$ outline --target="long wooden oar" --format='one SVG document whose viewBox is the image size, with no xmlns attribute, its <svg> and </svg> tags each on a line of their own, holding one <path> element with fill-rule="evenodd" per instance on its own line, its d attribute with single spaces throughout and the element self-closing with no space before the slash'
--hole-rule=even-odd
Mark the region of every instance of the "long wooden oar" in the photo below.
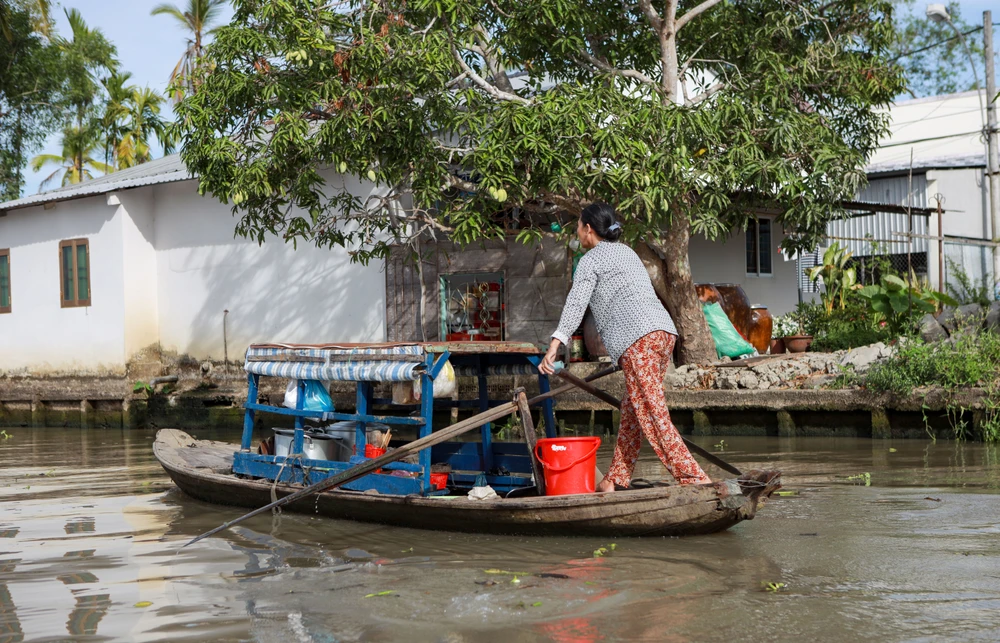
<svg viewBox="0 0 1000 643">
<path fill-rule="evenodd" d="M 518 407 L 521 423 L 535 482 L 535 486 L 539 496 L 545 496 L 545 489 L 544 470 L 535 452 L 537 443 L 534 425 L 528 401 L 523 387 L 518 387 L 514 393 L 514 401 Z"/>
<path fill-rule="evenodd" d="M 418 439 L 381 456 L 351 468 L 339 474 L 332 476 L 237 518 L 198 536 L 184 545 L 185 547 L 198 541 L 267 511 L 299 500 L 316 493 L 335 488 L 360 478 L 385 465 L 402 459 L 411 454 L 450 439 L 517 411 L 519 406 L 514 402 L 509 402 L 483 412 L 423 438 Z M 578 384 L 568 384 L 530 399 L 526 404 L 533 405 L 573 389 Z M 617 366 L 599 371 L 585 380 L 592 381 L 618 371 Z"/>
<path fill-rule="evenodd" d="M 588 380 L 581 379 L 563 370 L 556 374 L 566 381 L 609 404 L 617 408 L 621 408 L 621 401 L 610 394 L 588 383 Z M 739 469 L 719 458 L 705 449 L 681 436 L 681 438 L 688 449 L 700 455 L 713 464 L 728 472 L 738 476 L 743 474 Z"/>
</svg>

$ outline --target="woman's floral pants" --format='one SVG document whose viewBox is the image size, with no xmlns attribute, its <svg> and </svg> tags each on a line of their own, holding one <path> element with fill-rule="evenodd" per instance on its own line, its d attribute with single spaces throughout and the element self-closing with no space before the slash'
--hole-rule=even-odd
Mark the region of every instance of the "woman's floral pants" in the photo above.
<svg viewBox="0 0 1000 643">
<path fill-rule="evenodd" d="M 692 484 L 711 483 L 710 479 L 690 453 L 671 421 L 663 390 L 663 382 L 676 337 L 663 331 L 656 331 L 639 339 L 624 353 L 619 362 L 625 376 L 626 394 L 622 401 L 620 427 L 611 465 L 606 477 L 617 485 L 623 487 L 629 486 L 640 448 L 640 430 L 645 436 L 668 471 L 680 484 Z"/>
</svg>

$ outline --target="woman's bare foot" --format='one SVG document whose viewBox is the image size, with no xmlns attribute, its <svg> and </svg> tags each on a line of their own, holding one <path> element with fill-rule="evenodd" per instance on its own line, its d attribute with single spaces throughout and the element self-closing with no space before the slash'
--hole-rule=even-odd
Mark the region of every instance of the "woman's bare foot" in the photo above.
<svg viewBox="0 0 1000 643">
<path fill-rule="evenodd" d="M 605 477 L 597 486 L 596 491 L 599 492 L 612 492 L 616 491 L 614 483 Z"/>
</svg>

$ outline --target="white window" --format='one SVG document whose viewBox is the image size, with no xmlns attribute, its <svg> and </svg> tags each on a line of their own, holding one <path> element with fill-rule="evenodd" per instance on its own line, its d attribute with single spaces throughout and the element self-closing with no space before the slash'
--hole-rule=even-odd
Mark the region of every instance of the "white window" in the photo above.
<svg viewBox="0 0 1000 643">
<path fill-rule="evenodd" d="M 750 223 L 746 231 L 746 271 L 748 275 L 760 276 L 772 274 L 772 258 L 771 254 L 772 236 L 772 219 L 762 217 Z"/>
</svg>

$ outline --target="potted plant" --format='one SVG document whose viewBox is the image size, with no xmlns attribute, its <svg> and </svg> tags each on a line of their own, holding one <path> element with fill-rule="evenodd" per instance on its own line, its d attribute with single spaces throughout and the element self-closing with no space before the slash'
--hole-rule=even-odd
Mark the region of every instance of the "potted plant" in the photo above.
<svg viewBox="0 0 1000 643">
<path fill-rule="evenodd" d="M 812 341 L 812 336 L 800 334 L 801 328 L 799 322 L 790 314 L 778 316 L 774 321 L 773 338 L 771 344 L 770 351 L 773 355 L 783 353 L 787 350 L 794 353 L 807 351 Z"/>
</svg>

